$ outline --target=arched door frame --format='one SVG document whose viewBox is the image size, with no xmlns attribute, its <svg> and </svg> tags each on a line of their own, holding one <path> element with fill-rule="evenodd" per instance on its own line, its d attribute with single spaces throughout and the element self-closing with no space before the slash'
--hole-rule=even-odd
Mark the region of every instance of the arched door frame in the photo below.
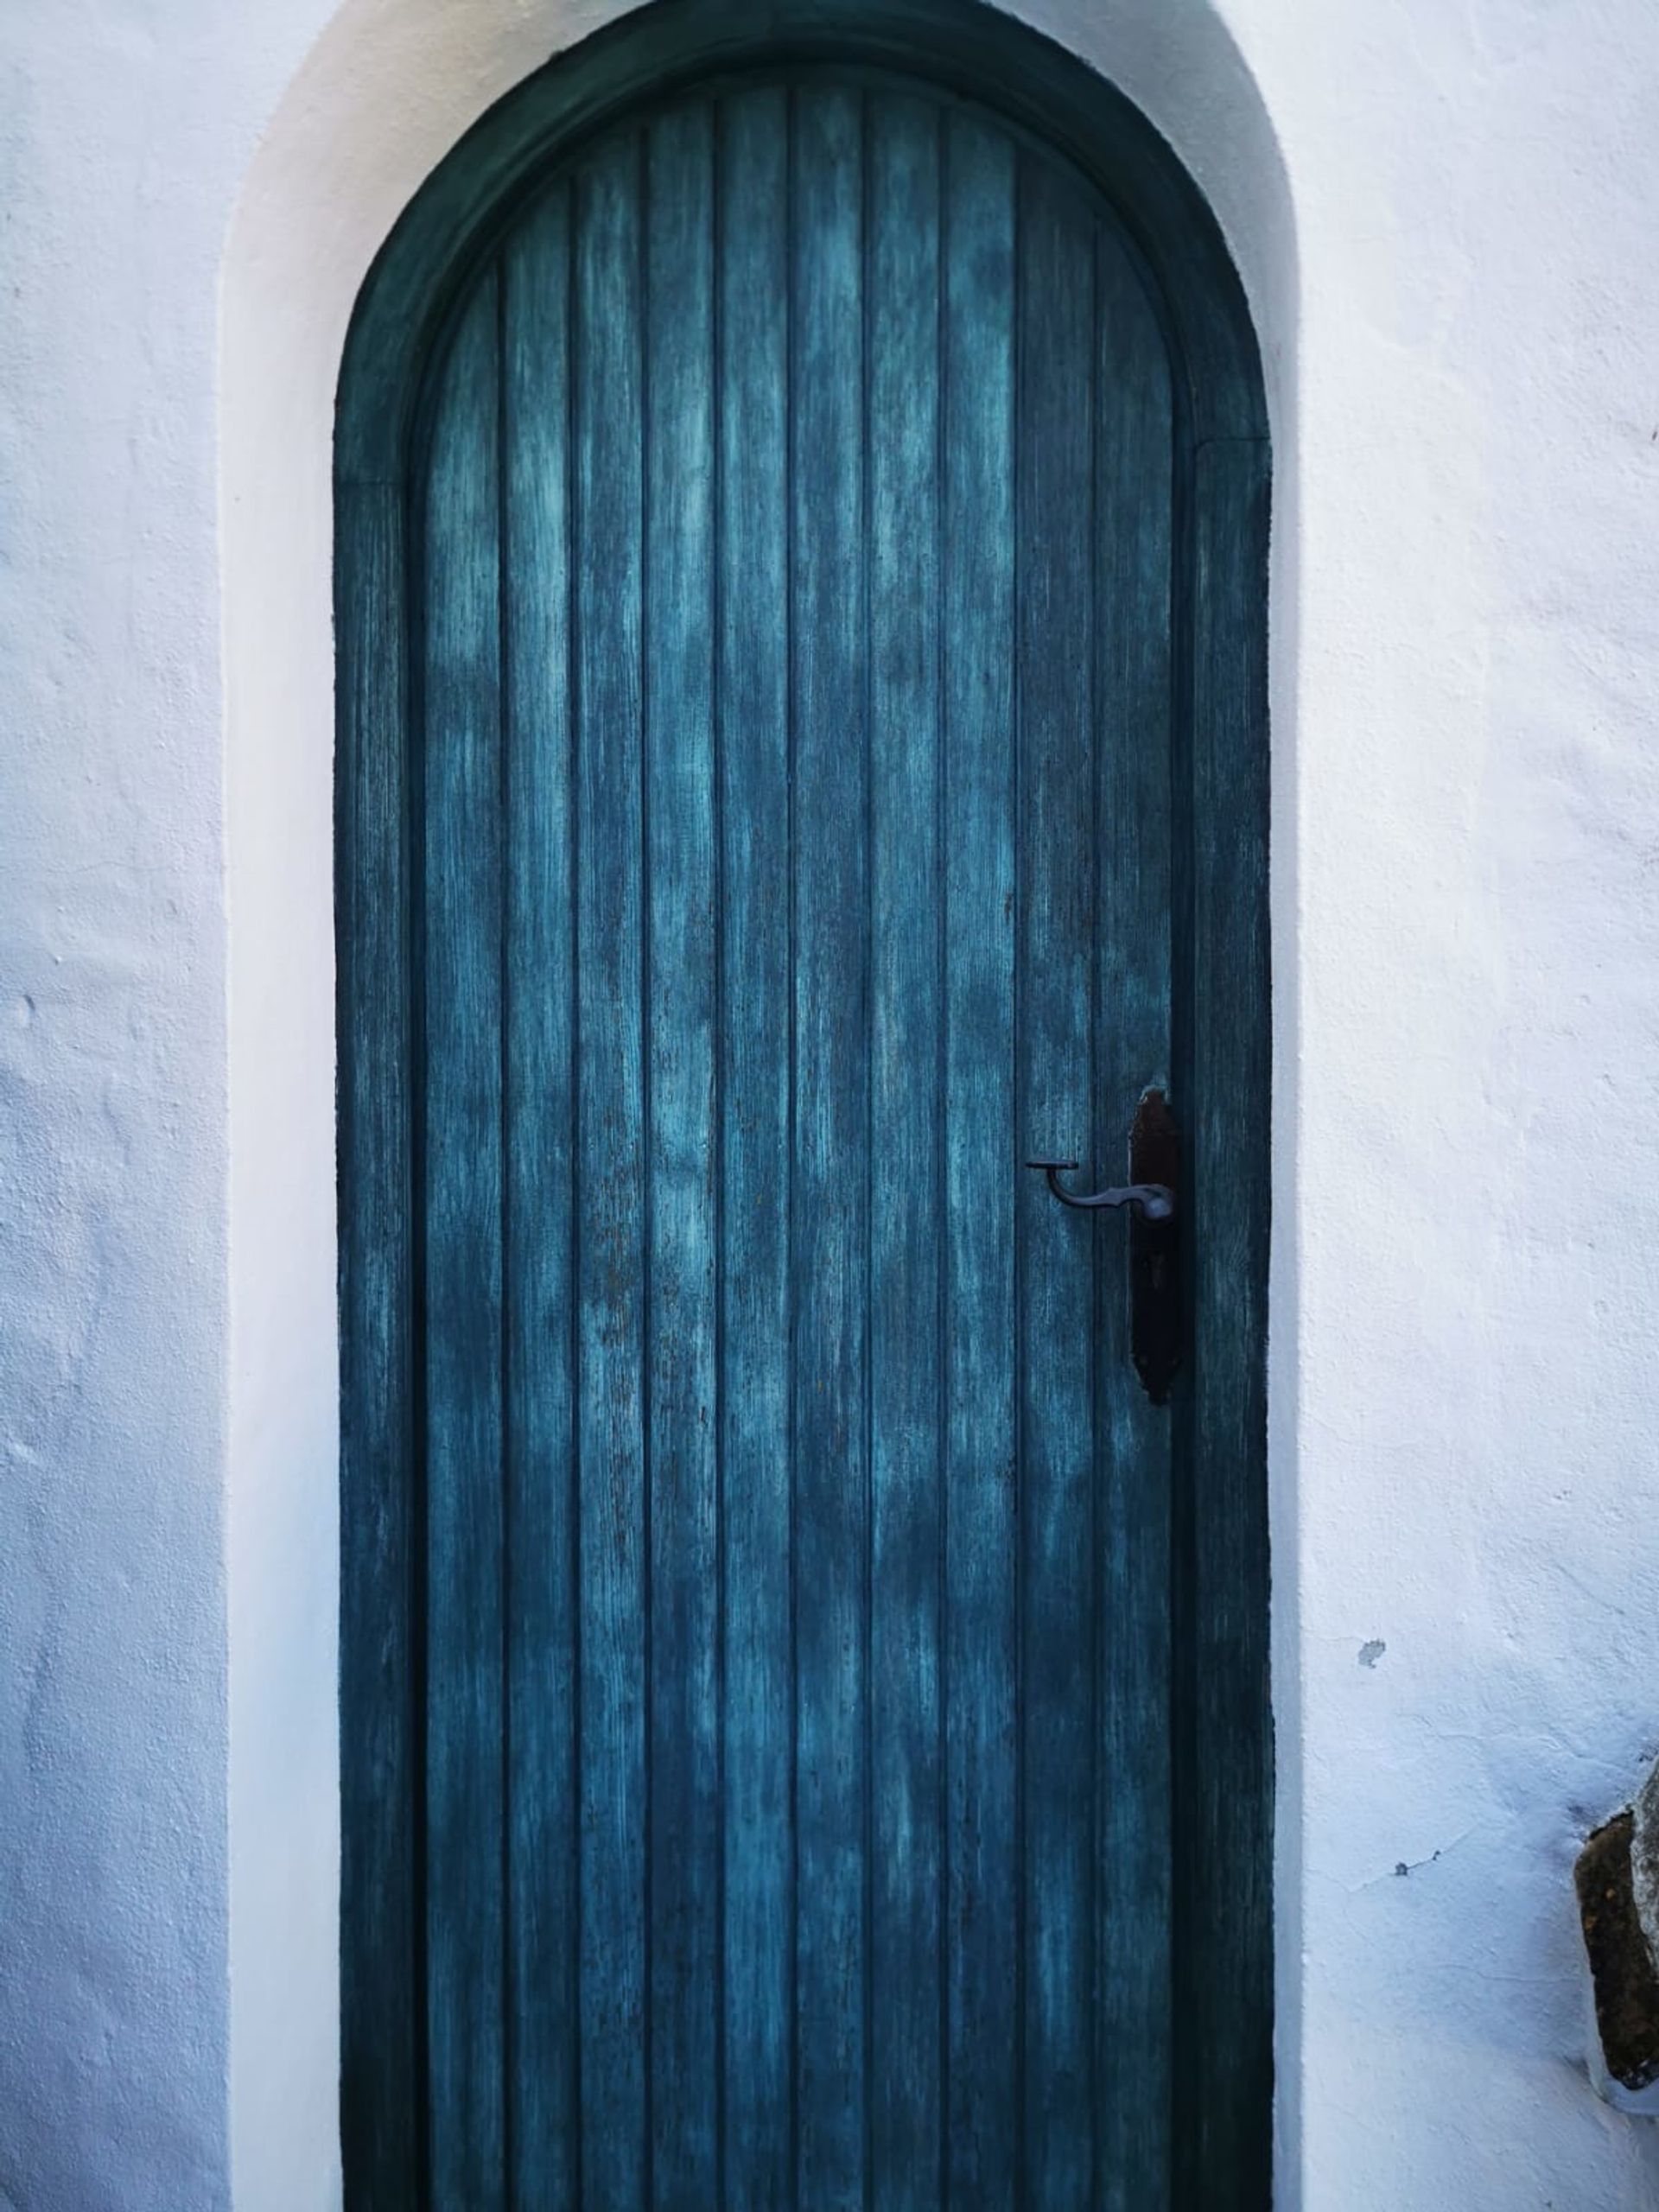
<svg viewBox="0 0 1659 2212">
<path fill-rule="evenodd" d="M 1182 2201 L 1253 2209 L 1268 2202 L 1271 2159 L 1272 1864 L 1265 1351 L 1269 1175 L 1267 590 L 1269 448 L 1260 359 L 1242 289 L 1213 217 L 1170 148 L 1123 96 L 1062 48 L 974 0 L 658 0 L 561 56 L 499 101 L 462 139 L 412 201 L 369 275 L 352 323 L 340 382 L 335 445 L 336 780 L 341 1429 L 342 2144 L 348 2206 L 417 2204 L 420 1871 L 410 1819 L 419 1785 L 418 1292 L 413 1241 L 414 884 L 411 874 L 406 477 L 429 368 L 460 287 L 547 166 L 626 111 L 691 83 L 765 65 L 827 60 L 895 69 L 974 99 L 1068 156 L 1109 200 L 1144 264 L 1167 332 L 1178 398 L 1176 607 L 1179 885 L 1190 950 L 1178 991 L 1177 1091 L 1208 1102 L 1191 1135 L 1192 1211 L 1203 1230 L 1187 1257 L 1200 1355 L 1179 1403 L 1173 1527 L 1175 2008 Z"/>
</svg>

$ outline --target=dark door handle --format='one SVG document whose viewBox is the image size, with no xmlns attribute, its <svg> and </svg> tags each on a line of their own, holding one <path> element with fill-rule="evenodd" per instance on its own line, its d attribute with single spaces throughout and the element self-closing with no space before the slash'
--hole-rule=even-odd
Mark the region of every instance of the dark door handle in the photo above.
<svg viewBox="0 0 1659 2212">
<path fill-rule="evenodd" d="M 1061 1173 L 1075 1170 L 1080 1163 L 1074 1160 L 1031 1160 L 1027 1166 L 1045 1172 L 1052 1193 L 1067 1206 L 1084 1210 L 1128 1207 L 1138 1208 L 1144 1219 L 1155 1222 L 1170 1220 L 1175 1212 L 1175 1194 L 1167 1185 L 1155 1183 L 1139 1183 L 1084 1195 L 1067 1190 L 1058 1179 Z"/>
<path fill-rule="evenodd" d="M 1165 1404 L 1183 1357 L 1186 1326 L 1182 1291 L 1181 1233 L 1175 1222 L 1178 1192 L 1183 1185 L 1179 1135 L 1165 1092 L 1154 1088 L 1143 1094 L 1130 1132 L 1128 1167 L 1135 1182 L 1086 1194 L 1067 1189 L 1059 1178 L 1078 1164 L 1065 1160 L 1033 1160 L 1027 1166 L 1045 1173 L 1050 1191 L 1064 1205 L 1081 1210 L 1125 1208 L 1129 1212 L 1128 1265 L 1130 1357 L 1152 1402 Z"/>
</svg>

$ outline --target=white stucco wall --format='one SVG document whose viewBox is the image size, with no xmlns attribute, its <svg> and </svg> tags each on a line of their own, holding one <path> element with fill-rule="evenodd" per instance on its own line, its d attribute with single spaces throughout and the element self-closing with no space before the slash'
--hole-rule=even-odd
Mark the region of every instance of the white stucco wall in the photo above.
<svg viewBox="0 0 1659 2212">
<path fill-rule="evenodd" d="M 1030 0 L 1030 12 L 1110 71 L 1171 136 L 1213 200 L 1247 277 L 1268 359 L 1280 466 L 1274 575 L 1276 1084 L 1273 1406 L 1280 1835 L 1281 2202 L 1316 2212 L 1619 2212 L 1659 2201 L 1659 2131 L 1597 2104 L 1585 2083 L 1568 1866 L 1583 1828 L 1625 1796 L 1659 1735 L 1652 1686 L 1659 1523 L 1649 1510 L 1659 1332 L 1659 10 L 1624 0 Z M 296 2212 L 335 2202 L 334 1476 L 327 435 L 340 346 L 356 286 L 398 207 L 480 107 L 601 11 L 558 0 L 14 0 L 0 20 L 0 2212 Z"/>
</svg>

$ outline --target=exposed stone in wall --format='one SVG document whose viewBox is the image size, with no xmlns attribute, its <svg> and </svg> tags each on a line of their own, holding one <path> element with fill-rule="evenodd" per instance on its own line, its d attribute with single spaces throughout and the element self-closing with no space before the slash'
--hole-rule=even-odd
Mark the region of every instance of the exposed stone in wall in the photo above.
<svg viewBox="0 0 1659 2212">
<path fill-rule="evenodd" d="M 1654 1768 L 1634 1803 L 1591 1834 L 1575 1866 L 1575 1883 L 1591 1980 L 1593 2020 L 1592 2072 L 1600 2093 L 1623 2109 L 1659 2115 L 1659 1767 Z"/>
</svg>

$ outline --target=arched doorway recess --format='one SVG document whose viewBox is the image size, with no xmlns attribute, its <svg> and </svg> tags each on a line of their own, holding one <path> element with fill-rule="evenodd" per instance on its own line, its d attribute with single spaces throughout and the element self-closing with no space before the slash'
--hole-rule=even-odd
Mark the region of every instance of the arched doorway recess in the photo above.
<svg viewBox="0 0 1659 2212">
<path fill-rule="evenodd" d="M 1165 143 L 1106 84 L 1033 33 L 973 5 L 663 4 L 570 51 L 492 110 L 423 188 L 370 276 L 347 344 L 336 443 L 341 1119 L 343 2134 L 349 2204 L 996 2202 L 1260 2206 L 1268 2193 L 1271 1958 L 1264 1383 L 1268 1122 L 1265 409 L 1249 317 L 1212 220 Z M 1175 1230 L 1061 1208 L 1023 1160 L 1064 1153 L 1117 1183 L 1147 1094 L 1173 1109 Z M 1143 1388 L 1150 1274 L 1160 1274 L 1178 1366 Z"/>
</svg>

